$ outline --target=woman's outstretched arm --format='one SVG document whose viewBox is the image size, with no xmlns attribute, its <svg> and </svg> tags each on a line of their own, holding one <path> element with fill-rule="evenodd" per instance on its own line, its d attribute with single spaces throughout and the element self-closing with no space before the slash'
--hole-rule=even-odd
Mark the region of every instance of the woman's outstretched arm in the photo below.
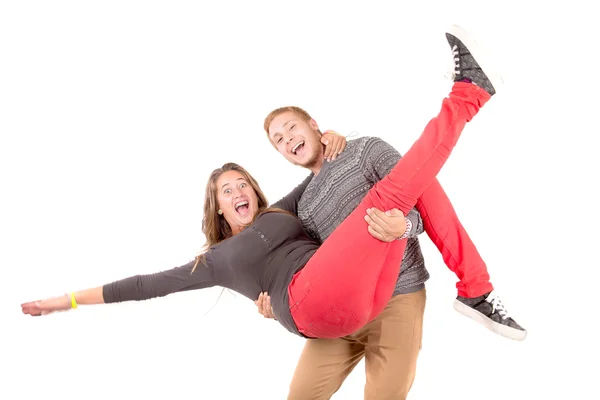
<svg viewBox="0 0 600 400">
<path fill-rule="evenodd" d="M 75 308 L 79 305 L 104 304 L 103 292 L 103 286 L 94 288 L 84 290 L 42 300 L 33 301 L 21 304 L 22 312 L 29 315 L 36 316 L 44 315 L 58 311 L 66 311 Z M 71 297 L 74 297 L 75 301 L 73 304 Z"/>
<path fill-rule="evenodd" d="M 200 262 L 192 274 L 195 260 L 182 266 L 153 274 L 133 276 L 94 288 L 74 292 L 42 300 L 31 301 L 21 304 L 23 314 L 35 316 L 45 315 L 57 311 L 66 311 L 84 305 L 100 304 L 127 301 L 137 301 L 166 296 L 172 293 L 205 288 L 217 285 L 219 281 L 215 275 L 215 269 Z"/>
</svg>

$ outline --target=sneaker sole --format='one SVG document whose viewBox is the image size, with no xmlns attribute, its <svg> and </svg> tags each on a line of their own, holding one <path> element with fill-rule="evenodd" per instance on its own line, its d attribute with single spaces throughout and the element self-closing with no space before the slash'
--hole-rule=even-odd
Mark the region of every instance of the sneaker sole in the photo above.
<svg viewBox="0 0 600 400">
<path fill-rule="evenodd" d="M 497 93 L 500 85 L 503 82 L 501 77 L 491 66 L 491 64 L 486 56 L 485 52 L 483 52 L 472 35 L 458 25 L 451 25 L 450 29 L 447 32 L 453 35 L 461 41 L 466 46 L 494 87 Z"/>
<path fill-rule="evenodd" d="M 514 340 L 521 341 L 525 339 L 527 335 L 527 331 L 523 331 L 504 325 L 500 324 L 492 320 L 480 312 L 466 305 L 458 300 L 455 300 L 454 305 L 454 309 L 463 315 L 468 317 L 495 333 L 501 336 Z"/>
</svg>

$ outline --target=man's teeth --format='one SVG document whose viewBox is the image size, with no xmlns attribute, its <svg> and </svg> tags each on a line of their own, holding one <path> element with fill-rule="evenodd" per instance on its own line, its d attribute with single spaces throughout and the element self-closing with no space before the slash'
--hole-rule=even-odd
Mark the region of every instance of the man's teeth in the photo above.
<svg viewBox="0 0 600 400">
<path fill-rule="evenodd" d="M 298 142 L 292 149 L 291 152 L 294 154 L 296 154 L 296 152 L 299 146 L 304 144 L 304 141 L 302 141 Z"/>
</svg>

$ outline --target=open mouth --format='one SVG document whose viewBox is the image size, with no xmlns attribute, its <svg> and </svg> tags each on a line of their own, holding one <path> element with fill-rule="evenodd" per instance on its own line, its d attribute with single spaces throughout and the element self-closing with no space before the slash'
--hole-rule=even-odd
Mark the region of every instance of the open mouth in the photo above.
<svg viewBox="0 0 600 400">
<path fill-rule="evenodd" d="M 236 212 L 243 217 L 247 216 L 249 211 L 249 205 L 248 201 L 241 201 L 237 203 L 236 203 L 234 207 Z"/>
<path fill-rule="evenodd" d="M 304 147 L 305 142 L 304 141 L 300 141 L 291 149 L 291 153 L 295 155 L 300 155 Z"/>
</svg>

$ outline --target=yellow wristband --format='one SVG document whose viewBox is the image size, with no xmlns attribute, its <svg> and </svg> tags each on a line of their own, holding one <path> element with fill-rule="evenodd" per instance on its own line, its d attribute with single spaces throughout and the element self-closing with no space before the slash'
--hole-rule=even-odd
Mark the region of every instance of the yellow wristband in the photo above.
<svg viewBox="0 0 600 400">
<path fill-rule="evenodd" d="M 78 306 L 77 302 L 76 301 L 75 296 L 73 292 L 72 291 L 69 295 L 71 306 L 72 309 L 76 309 Z"/>
</svg>

